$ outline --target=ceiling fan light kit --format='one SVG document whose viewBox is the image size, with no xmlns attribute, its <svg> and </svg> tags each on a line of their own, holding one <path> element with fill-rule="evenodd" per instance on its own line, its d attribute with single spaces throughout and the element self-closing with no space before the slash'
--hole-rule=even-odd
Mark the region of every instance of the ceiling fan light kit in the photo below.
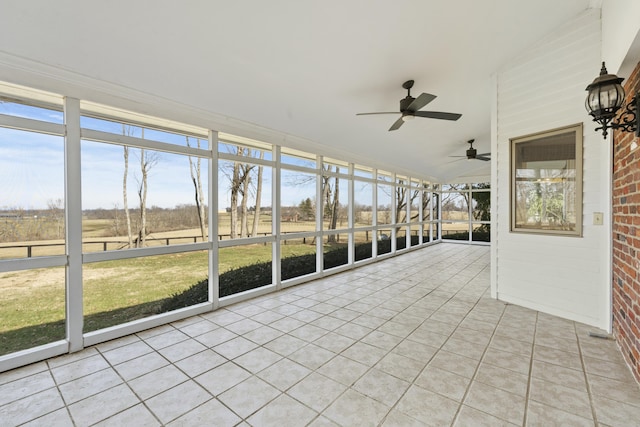
<svg viewBox="0 0 640 427">
<path fill-rule="evenodd" d="M 408 91 L 407 96 L 400 100 L 400 112 L 386 112 L 358 113 L 357 115 L 399 114 L 402 116 L 389 128 L 389 131 L 396 130 L 401 127 L 404 122 L 412 120 L 416 117 L 455 121 L 459 119 L 462 115 L 461 114 L 453 113 L 430 111 L 418 111 L 423 107 L 435 99 L 436 95 L 425 93 L 420 94 L 417 98 L 411 96 L 410 91 L 414 84 L 414 80 L 408 80 L 401 86 Z"/>
</svg>

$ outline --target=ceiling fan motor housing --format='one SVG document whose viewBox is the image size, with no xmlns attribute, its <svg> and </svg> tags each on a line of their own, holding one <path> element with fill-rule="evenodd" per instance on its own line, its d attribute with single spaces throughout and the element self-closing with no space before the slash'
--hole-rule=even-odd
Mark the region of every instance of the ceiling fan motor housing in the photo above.
<svg viewBox="0 0 640 427">
<path fill-rule="evenodd" d="M 477 154 L 477 150 L 475 148 L 471 148 L 466 150 L 466 155 L 468 159 L 475 159 Z"/>
<path fill-rule="evenodd" d="M 408 96 L 400 100 L 400 110 L 403 114 L 407 113 L 408 108 L 415 99 L 416 98 L 410 97 L 412 96 Z"/>
</svg>

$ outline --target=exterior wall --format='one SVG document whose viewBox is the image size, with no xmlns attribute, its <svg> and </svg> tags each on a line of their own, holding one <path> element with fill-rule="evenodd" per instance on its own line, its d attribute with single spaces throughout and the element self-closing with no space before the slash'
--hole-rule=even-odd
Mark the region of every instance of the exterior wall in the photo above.
<svg viewBox="0 0 640 427">
<path fill-rule="evenodd" d="M 607 143 L 602 141 L 602 136 L 593 132 L 594 126 L 584 108 L 585 88 L 597 74 L 600 68 L 601 19 L 599 9 L 589 9 L 523 53 L 495 76 L 496 92 L 493 108 L 492 186 L 494 197 L 492 201 L 494 222 L 492 295 L 503 300 L 605 329 L 610 331 L 610 229 L 605 225 L 593 225 L 593 212 L 604 212 L 604 224 L 610 224 L 610 154 Z M 582 237 L 572 237 L 510 233 L 510 138 L 571 125 L 584 122 L 583 163 L 583 224 Z"/>
<path fill-rule="evenodd" d="M 637 380 L 640 381 L 640 162 L 640 151 L 638 147 L 640 140 L 634 133 L 614 132 L 613 157 L 613 268 L 613 330 L 618 343 L 627 362 L 632 369 Z M 627 96 L 625 104 L 640 90 L 640 62 L 624 85 Z"/>
</svg>

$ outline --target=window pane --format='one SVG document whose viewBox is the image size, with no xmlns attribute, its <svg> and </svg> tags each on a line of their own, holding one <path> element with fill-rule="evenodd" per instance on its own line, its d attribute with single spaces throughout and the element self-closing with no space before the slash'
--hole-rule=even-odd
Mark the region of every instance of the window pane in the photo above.
<svg viewBox="0 0 640 427">
<path fill-rule="evenodd" d="M 386 229 L 384 230 L 378 230 L 377 250 L 377 254 L 379 255 L 391 252 L 391 229 Z"/>
<path fill-rule="evenodd" d="M 464 192 L 452 192 L 448 193 L 442 193 L 442 220 L 468 220 L 469 218 L 467 197 L 468 199 L 468 193 Z"/>
<path fill-rule="evenodd" d="M 429 224 L 423 224 L 423 230 L 422 228 L 423 238 L 423 243 L 427 243 L 431 241 L 431 225 Z"/>
<path fill-rule="evenodd" d="M 348 263 L 348 234 L 335 234 L 330 234 L 323 237 L 324 255 L 323 253 L 324 259 L 323 261 L 324 271 Z"/>
<path fill-rule="evenodd" d="M 281 152 L 281 163 L 315 169 L 316 167 L 316 156 L 311 154 L 296 150 L 282 147 Z"/>
<path fill-rule="evenodd" d="M 316 260 L 316 245 L 315 238 L 311 236 L 309 237 L 294 239 L 286 239 L 281 242 L 281 254 L 282 258 L 281 265 L 281 280 L 285 280 L 309 274 L 315 273 L 317 265 Z"/>
<path fill-rule="evenodd" d="M 377 224 L 391 224 L 391 208 L 393 186 L 385 185 L 378 183 L 377 190 Z"/>
<path fill-rule="evenodd" d="M 84 332 L 97 330 L 180 308 L 207 300 L 208 251 L 196 251 L 186 253 L 152 256 L 84 264 L 83 271 L 84 313 L 85 317 Z M 191 292 L 184 292 L 192 288 Z"/>
<path fill-rule="evenodd" d="M 432 196 L 432 193 L 428 191 L 423 191 L 422 202 L 423 220 L 427 221 L 431 219 Z"/>
<path fill-rule="evenodd" d="M 490 224 L 474 224 L 473 228 L 472 237 L 472 241 L 490 242 Z"/>
<path fill-rule="evenodd" d="M 582 136 L 581 125 L 570 128 L 529 137 L 512 140 L 513 169 L 512 176 L 513 189 L 512 228 L 517 231 L 561 232 L 567 234 L 578 234 L 582 231 L 578 226 L 581 214 L 581 147 Z"/>
<path fill-rule="evenodd" d="M 60 255 L 65 253 L 64 168 L 64 142 L 62 137 L 47 135 L 31 132 L 0 128 L 0 179 L 3 184 L 0 199 L 0 259 Z"/>
<path fill-rule="evenodd" d="M 354 226 L 357 227 L 371 226 L 373 223 L 372 210 L 373 184 L 366 182 L 356 180 L 354 183 Z"/>
<path fill-rule="evenodd" d="M 0 273 L 0 339 L 0 356 L 10 353 L 65 339 L 65 267 L 47 268 Z"/>
<path fill-rule="evenodd" d="M 219 208 L 226 211 L 219 213 L 218 233 L 221 238 L 228 239 L 272 235 L 272 204 L 271 183 L 272 171 L 271 167 L 242 162 L 226 161 L 220 161 L 218 174 Z"/>
<path fill-rule="evenodd" d="M 469 226 L 468 222 L 442 222 L 442 238 L 452 240 L 469 240 Z"/>
<path fill-rule="evenodd" d="M 84 251 L 88 252 L 129 248 L 181 244 L 207 240 L 207 226 L 208 163 L 205 159 L 144 149 L 86 141 L 82 141 L 82 179 L 83 235 Z"/>
<path fill-rule="evenodd" d="M 266 160 L 272 160 L 272 153 L 271 148 L 256 147 L 252 146 L 233 143 L 229 142 L 225 142 L 219 141 L 218 145 L 218 149 L 220 153 L 230 154 L 236 156 Z"/>
<path fill-rule="evenodd" d="M 372 239 L 375 235 L 375 231 L 365 231 L 363 232 L 358 232 L 354 233 L 355 255 L 355 261 L 358 261 L 371 258 L 372 256 Z"/>
<path fill-rule="evenodd" d="M 55 110 L 21 103 L 0 97 L 0 114 L 42 121 L 59 124 L 63 124 L 64 118 L 61 105 L 59 110 Z"/>
<path fill-rule="evenodd" d="M 396 250 L 401 250 L 406 248 L 407 247 L 406 236 L 406 227 L 403 226 L 396 229 Z"/>
<path fill-rule="evenodd" d="M 322 183 L 323 213 L 323 230 L 334 230 L 348 227 L 348 179 L 332 176 L 322 176 Z"/>
<path fill-rule="evenodd" d="M 264 244 L 254 244 L 237 246 L 219 249 L 219 289 L 220 297 L 226 296 L 272 284 L 272 243 L 266 243 Z"/>
<path fill-rule="evenodd" d="M 317 176 L 316 174 L 293 171 L 282 169 L 281 174 L 281 233 L 308 231 L 316 231 L 316 226 L 315 218 L 316 214 L 316 188 Z"/>
<path fill-rule="evenodd" d="M 485 192 L 472 192 L 472 212 L 474 221 L 490 221 L 490 205 L 491 193 L 487 191 Z"/>
<path fill-rule="evenodd" d="M 422 230 L 422 226 L 419 224 L 414 224 L 410 226 L 411 232 L 411 246 L 415 246 L 420 244 L 420 234 Z"/>
</svg>

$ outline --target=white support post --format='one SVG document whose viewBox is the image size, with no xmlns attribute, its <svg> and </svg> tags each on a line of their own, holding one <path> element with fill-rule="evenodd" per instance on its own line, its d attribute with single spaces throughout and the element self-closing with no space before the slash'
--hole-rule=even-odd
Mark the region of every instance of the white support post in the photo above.
<svg viewBox="0 0 640 427">
<path fill-rule="evenodd" d="M 323 169 L 322 167 L 323 157 L 318 155 L 316 159 L 317 176 L 316 185 L 316 230 L 318 233 L 318 237 L 316 240 L 316 270 L 318 273 L 322 273 L 324 269 L 323 250 L 323 241 L 324 237 L 322 233 L 323 227 L 323 219 L 322 178 L 322 173 Z"/>
<path fill-rule="evenodd" d="M 396 214 L 397 193 L 396 188 L 397 184 L 396 179 L 396 174 L 392 172 L 391 179 L 391 231 L 390 235 L 391 241 L 391 248 L 390 253 L 395 254 L 397 247 L 396 242 L 397 230 L 396 225 L 397 221 Z"/>
<path fill-rule="evenodd" d="M 217 176 L 218 168 L 218 132 L 210 130 L 208 137 L 211 154 L 208 163 L 209 168 L 208 173 L 208 195 L 209 199 L 208 224 L 208 240 L 211 245 L 208 258 L 209 262 L 208 271 L 209 275 L 208 286 L 208 300 L 214 310 L 219 307 L 219 254 L 218 231 L 218 193 L 219 193 Z"/>
<path fill-rule="evenodd" d="M 372 259 L 376 259 L 377 255 L 378 230 L 377 227 L 378 223 L 377 216 L 378 218 L 377 207 L 378 178 L 377 169 L 373 169 L 372 173 L 374 180 L 372 187 L 372 226 L 374 227 L 372 231 Z"/>
<path fill-rule="evenodd" d="M 354 214 L 354 164 L 349 162 L 348 173 L 349 177 L 348 184 L 348 226 L 349 230 L 348 239 L 348 264 L 352 266 L 355 261 L 355 249 Z"/>
<path fill-rule="evenodd" d="M 64 178 L 65 186 L 65 219 L 67 264 L 66 269 L 66 334 L 69 345 L 69 352 L 81 351 L 84 347 L 83 338 L 83 292 L 82 269 L 82 214 L 81 191 L 81 147 L 80 124 L 80 103 L 78 99 L 70 98 L 64 98 L 64 117 L 66 129 L 65 138 L 65 157 Z"/>
<path fill-rule="evenodd" d="M 272 245 L 272 283 L 276 286 L 276 290 L 282 289 L 281 276 L 281 243 L 282 241 L 281 228 L 281 151 L 280 146 L 273 146 L 272 152 L 272 156 L 275 160 L 275 166 L 272 170 L 272 233 L 276 238 Z"/>
</svg>

